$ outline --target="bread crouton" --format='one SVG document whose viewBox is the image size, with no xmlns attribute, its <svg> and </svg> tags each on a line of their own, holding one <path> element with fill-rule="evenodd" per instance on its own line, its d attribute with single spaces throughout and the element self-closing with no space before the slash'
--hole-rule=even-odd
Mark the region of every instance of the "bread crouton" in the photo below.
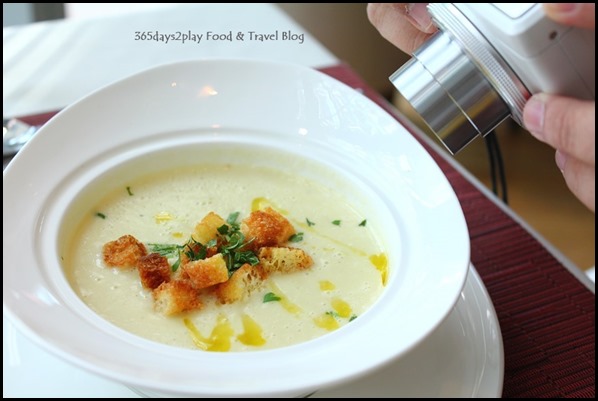
<svg viewBox="0 0 598 401">
<path fill-rule="evenodd" d="M 188 276 L 189 280 L 195 288 L 199 289 L 208 287 L 225 281 L 229 279 L 228 270 L 223 255 L 219 253 L 207 259 L 193 261 L 189 261 L 181 266 L 182 272 Z"/>
<path fill-rule="evenodd" d="M 211 240 L 217 237 L 218 233 L 218 228 L 226 224 L 225 220 L 217 214 L 213 212 L 210 212 L 196 225 L 192 238 L 203 245 L 207 244 Z"/>
<path fill-rule="evenodd" d="M 313 266 L 313 260 L 306 252 L 301 249 L 289 247 L 264 247 L 259 250 L 258 257 L 261 265 L 266 273 L 266 274 L 275 273 L 273 272 L 288 273 L 303 270 Z"/>
<path fill-rule="evenodd" d="M 154 290 L 164 282 L 170 281 L 171 275 L 171 268 L 167 258 L 157 253 L 151 253 L 151 254 L 141 257 L 138 262 L 137 266 L 142 285 L 146 288 Z"/>
<path fill-rule="evenodd" d="M 147 255 L 147 248 L 132 235 L 124 235 L 116 240 L 104 244 L 103 249 L 103 260 L 107 266 L 124 268 L 136 266 L 140 258 Z"/>
<path fill-rule="evenodd" d="M 241 300 L 250 295 L 250 293 L 260 287 L 267 276 L 259 265 L 253 266 L 246 263 L 232 274 L 228 281 L 219 284 L 214 287 L 214 292 L 220 303 L 226 304 L 235 302 Z"/>
<path fill-rule="evenodd" d="M 249 216 L 242 221 L 241 226 L 241 231 L 245 236 L 246 240 L 251 242 L 247 245 L 247 249 L 253 250 L 257 250 L 262 247 L 269 246 L 278 246 L 286 244 L 291 236 L 295 234 L 295 230 L 291 223 L 282 215 L 269 206 L 267 209 L 253 211 Z"/>
<path fill-rule="evenodd" d="M 154 309 L 159 312 L 165 315 L 172 315 L 191 310 L 199 309 L 202 305 L 200 298 L 199 290 L 193 287 L 191 283 L 187 281 L 177 280 L 164 282 L 153 291 L 154 303 Z"/>
</svg>

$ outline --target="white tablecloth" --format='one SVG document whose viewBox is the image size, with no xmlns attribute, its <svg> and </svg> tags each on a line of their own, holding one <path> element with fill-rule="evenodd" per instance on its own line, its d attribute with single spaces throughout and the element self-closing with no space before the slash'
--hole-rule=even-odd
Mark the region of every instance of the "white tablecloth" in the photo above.
<svg viewBox="0 0 598 401">
<path fill-rule="evenodd" d="M 130 14 L 83 19 L 70 19 L 3 28 L 3 117 L 23 116 L 61 109 L 85 95 L 116 80 L 156 65 L 198 58 L 249 58 L 290 62 L 312 67 L 320 67 L 336 63 L 337 59 L 306 31 L 272 3 L 253 4 L 211 4 L 177 5 Z"/>
</svg>

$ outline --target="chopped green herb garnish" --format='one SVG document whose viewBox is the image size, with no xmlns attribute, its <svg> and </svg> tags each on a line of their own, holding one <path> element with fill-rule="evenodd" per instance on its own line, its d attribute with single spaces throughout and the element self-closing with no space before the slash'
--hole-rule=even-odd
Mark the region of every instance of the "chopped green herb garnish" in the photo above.
<svg viewBox="0 0 598 401">
<path fill-rule="evenodd" d="M 227 219 L 227 223 L 232 226 L 235 227 L 233 226 L 237 225 L 236 221 L 240 213 L 238 212 L 232 212 L 234 213 L 230 213 Z"/>
<path fill-rule="evenodd" d="M 306 222 L 309 227 L 310 227 L 314 225 L 315 225 L 315 223 L 311 221 L 307 218 L 306 217 Z"/>
<path fill-rule="evenodd" d="M 282 298 L 278 296 L 272 292 L 269 292 L 265 294 L 263 298 L 263 303 L 278 301 L 282 300 L 280 299 Z"/>
<path fill-rule="evenodd" d="M 240 231 L 234 229 L 229 235 L 228 232 L 225 236 L 227 241 L 222 247 L 222 251 L 233 251 L 239 249 L 244 244 L 245 238 L 244 234 Z"/>
<path fill-rule="evenodd" d="M 126 189 L 129 196 L 133 196 L 133 194 L 129 185 L 128 187 L 127 185 Z"/>
<path fill-rule="evenodd" d="M 206 258 L 207 254 L 207 245 L 205 246 L 191 238 L 187 243 L 184 252 L 187 257 L 192 261 L 202 260 Z"/>
<path fill-rule="evenodd" d="M 179 256 L 175 262 L 175 263 L 172 264 L 171 268 L 172 272 L 176 272 L 178 269 L 180 265 L 181 260 L 180 257 L 180 253 L 179 251 Z"/>
<path fill-rule="evenodd" d="M 365 227 L 367 222 L 367 220 L 363 220 L 360 224 L 359 222 L 359 226 Z"/>
<path fill-rule="evenodd" d="M 356 319 L 357 317 L 357 315 L 353 315 L 349 318 L 349 322 L 350 322 Z"/>
<path fill-rule="evenodd" d="M 341 225 L 341 220 L 336 220 L 332 221 L 332 224 L 339 226 Z"/>
<path fill-rule="evenodd" d="M 171 269 L 174 273 L 179 268 L 181 261 L 181 251 L 186 245 L 166 244 L 148 243 L 147 246 L 151 254 L 152 253 L 156 253 L 167 258 L 175 258 L 176 256 L 176 261 L 171 265 Z"/>
<path fill-rule="evenodd" d="M 98 217 L 103 218 L 101 219 L 106 219 L 106 215 L 100 212 L 97 212 L 96 215 Z"/>
<path fill-rule="evenodd" d="M 240 250 L 243 248 L 253 240 L 245 241 L 245 236 L 240 230 L 240 226 L 237 220 L 240 212 L 232 212 L 227 219 L 228 227 L 224 225 L 218 228 L 218 232 L 224 237 L 224 241 L 218 250 L 223 256 L 226 262 L 228 271 L 230 276 L 243 265 L 247 263 L 253 266 L 257 265 L 260 261 L 253 251 L 245 250 Z"/>
<path fill-rule="evenodd" d="M 294 243 L 299 242 L 303 240 L 303 232 L 298 232 L 300 233 L 296 233 L 290 236 L 288 240 L 289 242 L 293 242 Z"/>
<path fill-rule="evenodd" d="M 148 243 L 147 245 L 151 253 L 157 253 L 162 256 L 169 257 L 176 257 L 178 253 L 185 245 L 167 244 Z"/>
<path fill-rule="evenodd" d="M 339 315 L 337 312 L 333 311 L 328 311 L 324 314 L 329 315 L 333 317 L 338 319 Z"/>
<path fill-rule="evenodd" d="M 223 252 L 223 256 L 227 262 L 227 269 L 229 270 L 229 274 L 233 273 L 246 263 L 254 266 L 258 264 L 259 260 L 253 251 L 230 251 L 230 253 Z"/>
<path fill-rule="evenodd" d="M 254 266 L 259 263 L 259 259 L 253 251 L 242 249 L 252 241 L 245 241 L 245 236 L 240 230 L 240 226 L 236 221 L 240 213 L 236 212 L 230 214 L 227 220 L 228 224 L 224 224 L 217 228 L 220 240 L 216 239 L 212 239 L 204 245 L 191 238 L 184 245 L 168 244 L 157 244 L 153 243 L 147 244 L 150 251 L 157 253 L 168 258 L 176 258 L 175 262 L 172 266 L 172 270 L 176 271 L 180 265 L 181 261 L 181 254 L 184 253 L 189 259 L 193 261 L 206 259 L 209 248 L 217 247 L 217 252 L 222 254 L 226 263 L 229 277 L 237 270 L 246 263 Z"/>
</svg>

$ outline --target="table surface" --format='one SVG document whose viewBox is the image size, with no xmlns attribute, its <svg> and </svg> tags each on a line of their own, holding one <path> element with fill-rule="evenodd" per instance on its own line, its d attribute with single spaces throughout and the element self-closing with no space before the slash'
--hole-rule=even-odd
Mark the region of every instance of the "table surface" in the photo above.
<svg viewBox="0 0 598 401">
<path fill-rule="evenodd" d="M 160 64 L 205 58 L 266 59 L 299 64 L 312 67 L 321 67 L 338 62 L 336 57 L 279 8 L 270 3 L 246 4 L 210 4 L 181 5 L 111 16 L 42 22 L 3 29 L 3 115 L 13 117 L 58 110 L 101 87 L 137 72 Z M 216 35 L 230 34 L 230 39 L 215 40 Z M 268 40 L 256 34 L 278 35 Z M 294 40 L 285 39 L 282 35 L 289 33 Z"/>
<path fill-rule="evenodd" d="M 394 116 L 413 133 L 442 169 L 455 191 L 465 214 L 471 238 L 471 260 L 486 288 L 497 314 L 504 345 L 504 376 L 503 397 L 595 397 L 595 285 L 482 185 L 363 81 L 349 65 L 344 64 L 274 5 L 264 3 L 248 5 L 213 5 L 174 6 L 156 11 L 92 19 L 38 23 L 3 30 L 3 116 L 27 116 L 41 123 L 58 110 L 100 87 L 131 74 L 159 64 L 197 58 L 251 58 L 290 62 L 316 68 L 361 91 Z M 200 42 L 179 41 L 167 43 L 152 39 L 135 40 L 136 32 L 148 32 L 147 36 L 174 33 L 204 35 Z M 246 40 L 249 32 L 290 32 L 304 35 L 303 42 L 276 40 L 268 41 Z M 207 32 L 230 32 L 233 40 L 216 42 L 205 39 Z M 16 391 L 4 380 L 3 393 L 26 397 L 27 391 L 23 384 Z M 236 39 L 237 33 L 245 33 L 245 40 Z"/>
</svg>

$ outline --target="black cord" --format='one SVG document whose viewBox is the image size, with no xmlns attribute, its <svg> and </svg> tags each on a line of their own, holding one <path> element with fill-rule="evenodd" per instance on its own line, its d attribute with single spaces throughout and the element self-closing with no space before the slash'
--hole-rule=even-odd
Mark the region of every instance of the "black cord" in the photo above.
<svg viewBox="0 0 598 401">
<path fill-rule="evenodd" d="M 484 137 L 488 154 L 490 166 L 490 171 L 492 190 L 495 195 L 499 196 L 498 184 L 500 183 L 502 199 L 505 204 L 508 204 L 506 176 L 502 157 L 498 140 L 494 130 L 493 130 Z"/>
<path fill-rule="evenodd" d="M 496 165 L 494 155 L 493 147 L 493 143 L 492 139 L 495 135 L 494 131 L 492 131 L 484 137 L 485 142 L 489 160 L 490 175 L 492 192 L 498 196 L 497 180 L 496 173 Z"/>
<path fill-rule="evenodd" d="M 502 190 L 502 199 L 505 204 L 508 205 L 508 198 L 506 178 L 506 174 L 503 160 L 497 135 L 493 135 L 493 140 L 494 144 L 493 148 L 495 153 L 495 157 L 498 169 L 500 182 Z"/>
</svg>

